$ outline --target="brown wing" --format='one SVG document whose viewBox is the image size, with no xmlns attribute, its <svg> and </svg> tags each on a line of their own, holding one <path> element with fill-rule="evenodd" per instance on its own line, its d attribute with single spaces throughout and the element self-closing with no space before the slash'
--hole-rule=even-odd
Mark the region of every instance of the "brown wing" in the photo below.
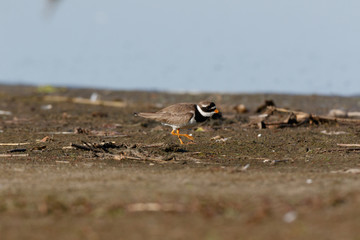
<svg viewBox="0 0 360 240">
<path fill-rule="evenodd" d="M 185 114 L 195 110 L 196 105 L 195 104 L 187 103 L 179 103 L 177 104 L 171 105 L 160 110 L 156 113 L 170 113 Z"/>
<path fill-rule="evenodd" d="M 157 114 L 161 115 L 162 116 L 160 121 L 171 125 L 184 125 L 188 123 L 193 116 L 195 109 L 196 105 L 189 103 L 179 103 L 177 104 L 171 105 L 165 108 L 158 111 Z"/>
<path fill-rule="evenodd" d="M 181 103 L 177 104 L 171 105 L 154 113 L 138 113 L 137 115 L 142 117 L 147 118 L 153 119 L 160 122 L 172 125 L 183 125 L 187 123 L 188 123 L 193 116 L 195 108 L 195 104 L 184 103 Z"/>
<path fill-rule="evenodd" d="M 193 114 L 192 113 L 182 114 L 173 114 L 167 113 L 169 114 L 164 114 L 162 120 L 161 118 L 160 122 L 165 123 L 170 125 L 183 126 L 187 124 L 193 116 Z"/>
</svg>

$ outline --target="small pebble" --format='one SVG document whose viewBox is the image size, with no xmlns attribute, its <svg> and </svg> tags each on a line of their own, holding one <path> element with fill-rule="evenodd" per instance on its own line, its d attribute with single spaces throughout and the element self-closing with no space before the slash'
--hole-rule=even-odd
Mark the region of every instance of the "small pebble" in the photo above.
<svg viewBox="0 0 360 240">
<path fill-rule="evenodd" d="M 246 171 L 250 166 L 250 164 L 245 164 L 247 165 L 243 166 L 241 170 L 244 171 Z"/>
<path fill-rule="evenodd" d="M 9 111 L 0 110 L 0 115 L 11 115 L 13 114 Z"/>
<path fill-rule="evenodd" d="M 95 92 L 91 94 L 93 95 L 90 96 L 90 101 L 94 102 L 98 100 L 99 99 L 99 95 Z"/>
<path fill-rule="evenodd" d="M 51 110 L 53 106 L 50 104 L 46 105 L 41 106 L 41 109 L 44 110 Z"/>
<path fill-rule="evenodd" d="M 261 137 L 263 135 L 259 134 L 258 133 L 257 137 Z"/>
<path fill-rule="evenodd" d="M 330 109 L 329 116 L 336 117 L 347 117 L 347 112 L 343 111 L 345 110 L 337 109 L 332 109 L 331 111 Z"/>
<path fill-rule="evenodd" d="M 313 182 L 313 180 L 311 179 L 307 179 L 306 182 L 308 184 L 312 184 Z"/>
<path fill-rule="evenodd" d="M 238 104 L 240 105 L 236 105 L 234 108 L 234 110 L 238 113 L 247 113 L 248 111 L 248 110 L 244 104 Z"/>
<path fill-rule="evenodd" d="M 284 213 L 283 220 L 284 222 L 289 223 L 290 223 L 296 220 L 297 218 L 297 212 L 295 211 L 291 211 L 287 212 L 285 215 Z"/>
</svg>

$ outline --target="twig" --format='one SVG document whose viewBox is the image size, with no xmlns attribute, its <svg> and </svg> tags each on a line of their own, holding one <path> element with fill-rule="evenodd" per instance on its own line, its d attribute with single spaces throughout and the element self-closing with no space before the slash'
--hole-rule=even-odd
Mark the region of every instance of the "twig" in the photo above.
<svg viewBox="0 0 360 240">
<path fill-rule="evenodd" d="M 59 163 L 66 163 L 66 164 L 71 162 L 67 161 L 62 161 L 58 160 L 54 162 Z"/>
<path fill-rule="evenodd" d="M 27 157 L 30 155 L 28 154 L 0 154 L 0 157 Z"/>
<path fill-rule="evenodd" d="M 92 151 L 97 151 L 97 150 L 93 148 L 95 147 L 91 146 L 93 145 L 84 141 L 81 141 L 82 143 Z"/>
<path fill-rule="evenodd" d="M 311 116 L 315 119 L 318 118 L 319 120 L 332 121 L 342 123 L 356 123 L 360 124 L 360 119 L 356 119 L 342 118 L 333 117 L 325 116 L 320 116 L 315 115 Z"/>
<path fill-rule="evenodd" d="M 157 212 L 161 211 L 166 212 L 181 212 L 185 211 L 185 207 L 179 204 L 167 203 L 160 203 L 152 202 L 148 202 L 146 203 L 133 203 L 126 206 L 125 209 L 129 212 Z"/>
<path fill-rule="evenodd" d="M 76 148 L 79 149 L 89 151 L 93 151 L 88 147 L 86 146 L 73 143 L 71 143 L 71 146 Z"/>
<path fill-rule="evenodd" d="M 26 142 L 22 143 L 0 143 L 0 146 L 17 146 L 31 144 L 29 142 Z"/>
<path fill-rule="evenodd" d="M 271 106 L 270 106 L 266 109 L 272 113 L 274 111 L 287 113 L 302 114 L 309 114 L 307 113 L 299 111 L 296 111 L 283 108 L 279 108 Z M 268 111 L 267 113 L 269 114 Z"/>
<path fill-rule="evenodd" d="M 69 146 L 65 146 L 61 148 L 65 150 L 68 149 L 77 149 L 71 145 Z"/>
<path fill-rule="evenodd" d="M 16 148 L 18 149 L 14 149 L 8 150 L 9 153 L 20 152 L 24 152 L 28 149 L 22 148 Z"/>
<path fill-rule="evenodd" d="M 147 145 L 141 145 L 142 148 L 146 148 L 157 147 L 163 147 L 165 143 L 161 142 L 160 143 L 156 143 Z"/>
<path fill-rule="evenodd" d="M 142 157 L 138 157 L 125 155 L 121 154 L 123 155 L 114 155 L 110 154 L 111 158 L 112 156 L 114 160 L 122 160 L 126 159 L 131 160 L 146 161 L 163 162 L 167 162 L 167 161 L 160 158 L 154 158 Z"/>
<path fill-rule="evenodd" d="M 339 144 L 338 142 L 337 146 L 346 147 L 360 147 L 360 144 Z"/>
<path fill-rule="evenodd" d="M 37 132 L 37 134 L 44 134 L 53 135 L 57 135 L 60 134 L 58 135 L 63 134 L 65 135 L 70 134 L 77 134 L 74 132 Z"/>
<path fill-rule="evenodd" d="M 120 107 L 122 108 L 127 106 L 128 104 L 124 102 L 114 101 L 96 100 L 92 100 L 78 97 L 74 98 L 62 96 L 46 96 L 42 99 L 44 99 L 44 101 L 63 102 L 70 102 L 80 104 L 99 105 L 114 107 Z"/>
</svg>

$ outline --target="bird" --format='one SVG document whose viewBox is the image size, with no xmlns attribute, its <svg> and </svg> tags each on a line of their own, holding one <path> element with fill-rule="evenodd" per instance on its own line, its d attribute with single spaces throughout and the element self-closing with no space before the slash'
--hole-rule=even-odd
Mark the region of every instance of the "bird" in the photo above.
<svg viewBox="0 0 360 240">
<path fill-rule="evenodd" d="M 214 102 L 206 101 L 202 101 L 197 104 L 191 103 L 179 103 L 171 105 L 153 113 L 145 112 L 134 113 L 134 115 L 145 118 L 154 120 L 160 122 L 164 125 L 172 127 L 171 134 L 177 136 L 181 144 L 185 144 L 181 138 L 182 137 L 186 137 L 194 144 L 194 139 L 191 135 L 185 134 L 180 134 L 180 129 L 193 127 L 197 124 L 204 122 L 210 118 L 215 114 L 219 112 Z"/>
</svg>

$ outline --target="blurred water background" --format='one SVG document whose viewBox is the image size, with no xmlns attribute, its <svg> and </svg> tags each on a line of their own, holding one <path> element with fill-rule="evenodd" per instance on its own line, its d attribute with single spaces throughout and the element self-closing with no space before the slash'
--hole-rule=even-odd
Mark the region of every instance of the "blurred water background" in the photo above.
<svg viewBox="0 0 360 240">
<path fill-rule="evenodd" d="M 281 93 L 343 95 L 360 95 L 360 1 L 354 0 L 256 0 L 252 1 L 234 0 L 199 0 L 195 1 L 141 0 L 2 0 L 0 4 L 0 83 L 86 87 L 113 89 L 135 89 L 148 90 L 233 92 L 248 93 L 270 92 Z"/>
</svg>

